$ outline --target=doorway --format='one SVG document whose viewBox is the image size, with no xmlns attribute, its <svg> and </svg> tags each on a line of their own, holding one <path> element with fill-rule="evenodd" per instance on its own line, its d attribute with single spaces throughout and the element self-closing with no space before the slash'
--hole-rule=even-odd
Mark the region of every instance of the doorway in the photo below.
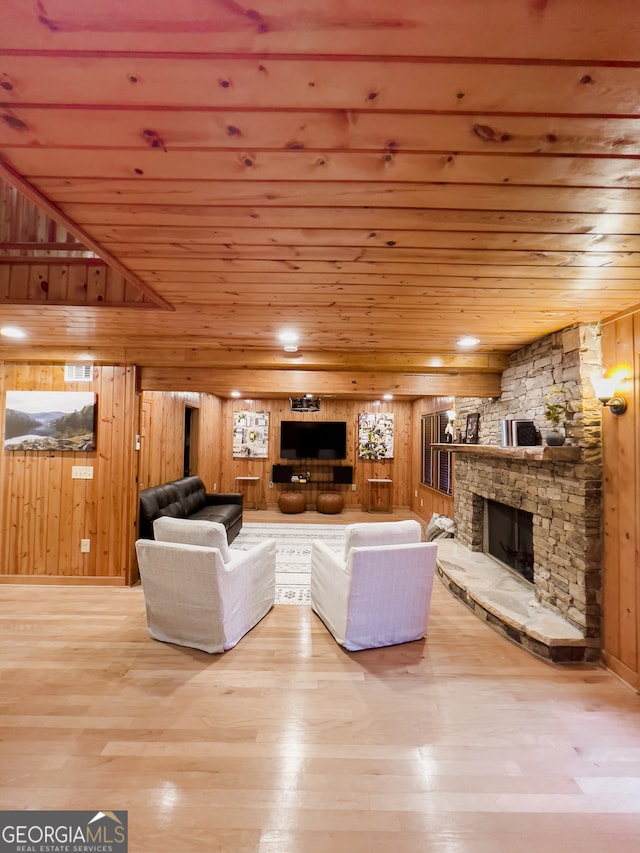
<svg viewBox="0 0 640 853">
<path fill-rule="evenodd" d="M 184 437 L 183 460 L 183 476 L 187 477 L 198 472 L 198 443 L 199 409 L 189 406 L 185 406 L 184 415 Z"/>
</svg>

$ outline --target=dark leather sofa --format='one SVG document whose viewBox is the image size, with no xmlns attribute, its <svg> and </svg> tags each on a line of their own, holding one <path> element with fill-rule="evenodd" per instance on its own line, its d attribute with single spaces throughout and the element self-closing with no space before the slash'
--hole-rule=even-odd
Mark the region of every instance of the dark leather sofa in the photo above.
<svg viewBox="0 0 640 853">
<path fill-rule="evenodd" d="M 153 520 L 162 516 L 190 519 L 208 520 L 222 523 L 226 529 L 228 544 L 234 540 L 242 528 L 242 493 L 207 493 L 203 481 L 197 476 L 190 476 L 145 489 L 140 493 L 139 538 L 153 539 Z"/>
</svg>

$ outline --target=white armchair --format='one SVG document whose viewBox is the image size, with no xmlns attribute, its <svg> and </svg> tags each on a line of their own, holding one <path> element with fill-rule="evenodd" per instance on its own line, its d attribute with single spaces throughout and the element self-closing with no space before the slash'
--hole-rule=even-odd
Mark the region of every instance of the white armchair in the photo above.
<svg viewBox="0 0 640 853">
<path fill-rule="evenodd" d="M 268 540 L 246 551 L 228 549 L 223 526 L 213 522 L 164 518 L 157 519 L 154 525 L 155 540 L 137 540 L 136 549 L 144 596 L 149 634 L 157 640 L 200 649 L 210 653 L 219 653 L 234 647 L 242 637 L 262 619 L 275 603 L 275 540 Z M 210 546 L 211 541 L 221 545 L 220 534 L 224 539 L 224 547 Z"/>
<path fill-rule="evenodd" d="M 426 636 L 431 595 L 435 571 L 437 544 L 420 542 L 421 530 L 419 522 L 392 522 L 388 523 L 351 525 L 347 528 L 344 556 L 337 554 L 319 540 L 312 541 L 311 596 L 312 607 L 339 644 L 352 651 L 413 641 Z M 379 544 L 385 536 L 392 544 Z"/>
</svg>

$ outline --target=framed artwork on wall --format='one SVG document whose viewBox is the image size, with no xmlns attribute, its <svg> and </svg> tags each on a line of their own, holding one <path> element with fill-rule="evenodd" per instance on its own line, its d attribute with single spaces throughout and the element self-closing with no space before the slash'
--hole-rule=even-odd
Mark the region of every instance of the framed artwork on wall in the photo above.
<svg viewBox="0 0 640 853">
<path fill-rule="evenodd" d="M 233 412 L 233 458 L 267 458 L 268 454 L 269 422 L 269 412 Z"/>
<path fill-rule="evenodd" d="M 479 436 L 479 423 L 480 417 L 479 413 L 468 414 L 466 421 L 466 429 L 465 438 L 467 444 L 477 444 Z"/>
<path fill-rule="evenodd" d="M 358 452 L 359 458 L 365 460 L 394 459 L 394 413 L 359 413 Z"/>
<path fill-rule="evenodd" d="M 94 392 L 15 391 L 6 392 L 4 449 L 14 451 L 34 450 L 87 452 L 96 450 L 96 430 L 97 396 Z"/>
</svg>

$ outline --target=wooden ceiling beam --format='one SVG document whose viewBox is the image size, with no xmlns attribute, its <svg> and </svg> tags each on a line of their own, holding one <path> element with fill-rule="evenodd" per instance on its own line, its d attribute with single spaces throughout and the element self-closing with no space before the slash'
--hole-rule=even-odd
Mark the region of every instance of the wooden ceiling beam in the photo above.
<svg viewBox="0 0 640 853">
<path fill-rule="evenodd" d="M 5 146 L 6 156 L 20 172 L 36 183 L 41 176 L 55 174 L 66 179 L 87 177 L 110 180 L 140 175 L 149 180 L 176 181 L 197 181 L 206 175 L 208 181 L 278 182 L 295 180 L 314 183 L 364 181 L 381 185 L 401 183 L 448 183 L 469 185 L 506 184 L 511 188 L 517 186 L 548 188 L 565 187 L 638 189 L 640 185 L 640 161 L 632 157 L 593 158 L 585 157 L 482 154 L 464 154 L 448 151 L 434 153 L 414 154 L 401 151 L 347 152 L 324 150 L 257 151 L 252 149 L 237 151 L 209 150 L 156 150 L 145 147 L 100 149 L 76 147 L 73 158 L 69 157 L 67 149 Z"/>
<path fill-rule="evenodd" d="M 511 212 L 524 213 L 531 218 L 538 214 L 560 216 L 606 214 L 613 224 L 618 215 L 638 216 L 637 190 L 617 187 L 547 186 L 511 186 L 507 184 L 466 184 L 446 181 L 443 174 L 437 182 L 390 182 L 358 180 L 289 180 L 269 181 L 226 174 L 221 181 L 210 181 L 201 173 L 193 180 L 170 180 L 134 175 L 131 163 L 131 176 L 92 177 L 92 172 L 75 180 L 44 175 L 37 178 L 38 187 L 72 210 L 74 203 L 133 205 L 166 205 L 170 216 L 202 206 L 233 209 L 230 215 L 254 214 L 253 208 L 286 208 L 287 221 L 298 224 L 298 211 L 311 208 L 307 215 L 314 216 L 317 208 L 343 208 L 346 217 L 351 209 L 376 208 L 386 210 L 391 217 L 395 208 L 412 209 L 418 217 L 424 209 L 446 209 L 444 216 L 459 215 L 459 211 L 484 211 L 506 216 Z"/>
<path fill-rule="evenodd" d="M 213 370 L 209 368 L 163 368 L 143 367 L 140 372 L 140 386 L 142 390 L 157 391 L 195 391 L 211 393 L 227 397 L 237 388 L 245 397 L 270 395 L 280 397 L 307 393 L 359 397 L 391 392 L 394 396 L 414 398 L 433 395 L 496 397 L 500 395 L 500 374 L 417 374 L 376 372 L 293 370 Z"/>
<path fill-rule="evenodd" d="M 77 186 L 70 195 L 59 185 L 57 190 L 66 197 L 65 209 L 73 216 L 91 226 L 92 233 L 101 235 L 131 226 L 145 228 L 195 228 L 234 229 L 249 228 L 275 229 L 290 228 L 293 222 L 297 228 L 308 230 L 316 229 L 379 230 L 403 229 L 424 232 L 439 231 L 462 232 L 524 232 L 557 235 L 567 234 L 634 235 L 640 231 L 640 214 L 608 212 L 566 212 L 551 210 L 525 211 L 521 210 L 455 209 L 420 207 L 324 207 L 248 206 L 226 207 L 207 204 L 145 203 L 94 202 L 87 204 L 68 200 L 88 191 Z M 46 185 L 54 192 L 52 179 L 42 179 L 39 185 Z M 104 182 L 93 184 L 99 196 Z M 511 204 L 515 196 L 511 192 Z"/>
<path fill-rule="evenodd" d="M 425 352 L 335 352 L 308 350 L 292 356 L 275 349 L 233 349 L 220 347 L 163 345 L 151 342 L 142 346 L 121 346 L 89 345 L 85 347 L 36 346 L 24 344 L 12 351 L 11 360 L 23 362 L 63 363 L 90 359 L 95 364 L 143 364 L 150 367 L 203 367 L 224 370 L 254 370 L 267 368 L 285 371 L 292 370 L 369 371 L 412 373 L 427 371 L 431 375 L 469 372 L 474 374 L 483 373 L 493 374 L 502 372 L 509 364 L 508 356 L 503 353 L 462 353 L 441 351 Z"/>
<path fill-rule="evenodd" d="M 130 103 L 149 108 L 225 109 L 302 110 L 336 110 L 347 123 L 350 110 L 421 112 L 514 113 L 521 115 L 636 116 L 640 75 L 636 55 L 629 65 L 555 62 L 486 62 L 471 55 L 460 61 L 413 57 L 407 62 L 398 57 L 340 57 L 334 53 L 296 57 L 285 55 L 255 56 L 234 54 L 195 56 L 135 54 L 66 55 L 56 52 L 54 64 L 48 54 L 21 53 L 10 47 L 3 58 L 3 77 L 10 87 L 2 91 L 4 109 L 30 105 L 119 107 Z M 163 151 L 165 140 L 157 134 L 155 147 Z M 16 137 L 24 129 L 13 121 Z M 152 145 L 151 137 L 140 145 Z M 85 85 L 89 76 L 93 85 Z"/>
<path fill-rule="evenodd" d="M 129 51 L 220 54 L 226 51 L 312 53 L 386 56 L 485 57 L 492 58 L 557 60 L 558 56 L 568 61 L 609 60 L 613 45 L 619 61 L 637 61 L 638 7 L 632 2 L 590 3 L 586 14 L 583 0 L 558 3 L 514 3 L 510 0 L 456 0 L 455 5 L 448 0 L 406 0 L 391 9 L 387 0 L 368 0 L 365 13 L 359 3 L 344 4 L 343 0 L 305 0 L 302 13 L 299 0 L 261 0 L 260 9 L 249 14 L 244 6 L 219 0 L 184 0 L 177 6 L 174 0 L 157 0 L 152 4 L 113 4 L 113 12 L 107 13 L 103 4 L 88 4 L 83 0 L 33 5 L 17 0 L 4 0 L 0 47 L 8 50 L 49 51 Z"/>
</svg>

